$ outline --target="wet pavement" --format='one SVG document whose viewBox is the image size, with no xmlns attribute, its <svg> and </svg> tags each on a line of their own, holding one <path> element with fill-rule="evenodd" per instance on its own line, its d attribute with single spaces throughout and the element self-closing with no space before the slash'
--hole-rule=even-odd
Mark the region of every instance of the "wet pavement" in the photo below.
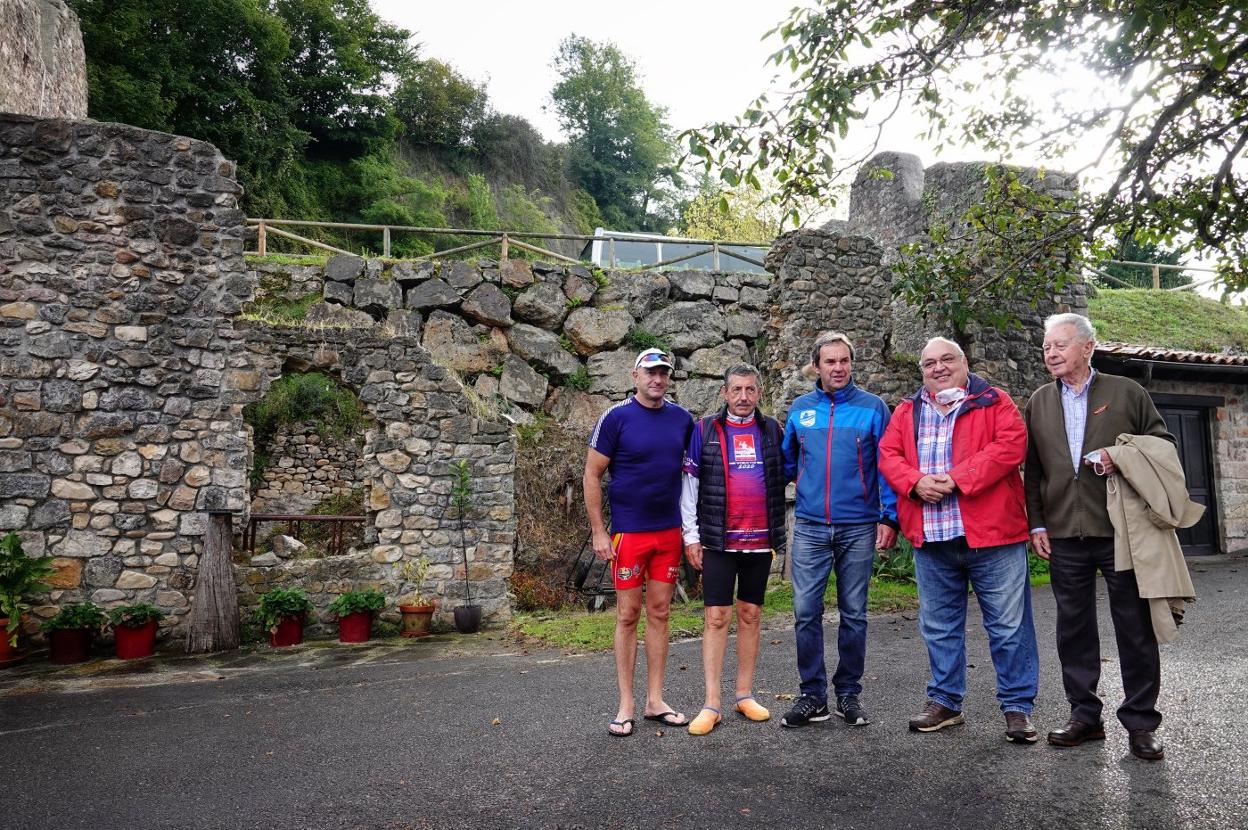
<svg viewBox="0 0 1248 830">
<path fill-rule="evenodd" d="M 993 675 L 982 630 L 973 611 L 966 725 L 927 735 L 908 732 L 905 722 L 922 705 L 927 661 L 913 614 L 872 617 L 863 702 L 875 722 L 855 729 L 836 720 L 788 731 L 777 724 L 796 683 L 792 633 L 781 626 L 765 632 L 756 689 L 774 720 L 758 725 L 732 716 L 705 739 L 645 722 L 634 737 L 616 740 L 605 733 L 615 698 L 612 656 L 527 650 L 499 634 L 349 646 L 321 643 L 275 652 L 264 647 L 201 659 L 172 654 L 130 665 L 107 659 L 75 667 L 50 668 L 38 657 L 0 673 L 0 773 L 6 783 L 0 828 L 294 828 L 599 827 L 1071 828 L 1239 830 L 1248 826 L 1248 758 L 1242 745 L 1244 701 L 1248 696 L 1248 556 L 1190 560 L 1200 600 L 1189 612 L 1179 644 L 1163 647 L 1164 762 L 1146 763 L 1129 756 L 1125 732 L 1109 717 L 1108 740 L 1073 749 L 1008 744 L 993 696 Z M 1062 724 L 1067 714 L 1053 647 L 1053 601 L 1047 587 L 1034 592 L 1041 657 L 1041 691 L 1034 718 L 1042 731 Z M 700 640 L 672 644 L 667 700 L 692 715 L 701 701 Z M 1106 614 L 1101 623 L 1107 713 L 1121 700 L 1120 678 Z"/>
</svg>

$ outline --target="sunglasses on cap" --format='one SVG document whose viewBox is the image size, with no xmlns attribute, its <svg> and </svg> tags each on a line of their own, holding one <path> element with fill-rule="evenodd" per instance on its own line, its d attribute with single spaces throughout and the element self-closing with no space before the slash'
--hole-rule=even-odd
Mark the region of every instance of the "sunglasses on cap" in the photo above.
<svg viewBox="0 0 1248 830">
<path fill-rule="evenodd" d="M 634 368 L 649 368 L 663 366 L 674 370 L 674 362 L 672 357 L 660 349 L 652 348 L 641 352 L 636 359 Z"/>
</svg>

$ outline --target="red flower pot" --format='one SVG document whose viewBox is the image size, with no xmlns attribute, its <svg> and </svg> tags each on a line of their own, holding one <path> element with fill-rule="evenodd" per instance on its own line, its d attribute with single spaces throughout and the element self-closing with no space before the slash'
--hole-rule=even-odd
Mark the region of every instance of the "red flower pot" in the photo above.
<svg viewBox="0 0 1248 830">
<path fill-rule="evenodd" d="M 351 613 L 339 618 L 339 641 L 346 643 L 356 643 L 368 641 L 371 633 L 372 611 L 360 611 Z"/>
<path fill-rule="evenodd" d="M 124 660 L 144 658 L 154 655 L 157 630 L 158 624 L 156 620 L 151 620 L 139 626 L 114 626 L 115 642 L 115 652 L 117 659 Z"/>
<path fill-rule="evenodd" d="M 8 618 L 0 617 L 0 667 L 18 663 L 26 657 L 26 652 L 21 647 L 22 632 L 20 627 L 17 632 L 18 637 L 18 645 L 10 645 L 10 635 L 7 630 Z"/>
<path fill-rule="evenodd" d="M 284 647 L 298 645 L 303 643 L 304 615 L 298 615 L 282 617 L 277 624 L 276 630 L 270 630 L 270 645 L 274 647 Z"/>
<path fill-rule="evenodd" d="M 75 629 L 58 629 L 48 632 L 49 652 L 49 661 L 54 664 L 73 664 L 87 661 L 90 657 L 90 650 L 93 634 L 92 629 L 82 628 Z"/>
</svg>

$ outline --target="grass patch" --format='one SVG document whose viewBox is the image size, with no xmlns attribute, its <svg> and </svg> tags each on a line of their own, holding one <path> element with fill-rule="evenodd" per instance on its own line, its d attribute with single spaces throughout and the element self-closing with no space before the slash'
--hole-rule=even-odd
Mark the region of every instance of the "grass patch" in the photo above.
<svg viewBox="0 0 1248 830">
<path fill-rule="evenodd" d="M 276 253 L 263 256 L 255 255 L 245 255 L 245 264 L 252 265 L 268 264 L 300 266 L 311 265 L 323 265 L 329 260 L 329 255 L 301 255 Z"/>
<path fill-rule="evenodd" d="M 284 300 L 264 299 L 251 303 L 238 315 L 238 319 L 261 323 L 276 327 L 297 327 L 304 324 L 309 308 L 322 300 L 321 293 L 312 293 L 294 300 Z"/>
<path fill-rule="evenodd" d="M 1248 312 L 1241 307 L 1228 305 L 1188 292 L 1171 292 L 1140 289 L 1098 289 L 1097 296 L 1089 298 L 1089 316 L 1096 326 L 1099 340 L 1207 352 L 1220 352 L 1227 348 L 1248 351 Z"/>
<path fill-rule="evenodd" d="M 511 632 L 556 648 L 592 651 L 610 649 L 613 645 L 616 617 L 615 613 L 592 613 L 584 611 L 547 611 L 539 613 L 522 613 L 515 616 L 511 625 Z M 873 578 L 868 595 L 868 612 L 873 613 L 888 613 L 918 608 L 917 588 L 914 584 Z M 700 637 L 704 630 L 703 603 L 694 600 L 687 604 L 673 601 L 669 622 L 669 631 L 672 638 Z M 764 625 L 768 619 L 793 612 L 793 596 L 791 583 L 774 581 L 769 586 L 763 609 Z M 825 594 L 825 609 L 830 611 L 836 608 L 836 585 L 833 577 Z M 644 615 L 638 625 L 638 638 L 644 635 L 645 624 Z"/>
</svg>

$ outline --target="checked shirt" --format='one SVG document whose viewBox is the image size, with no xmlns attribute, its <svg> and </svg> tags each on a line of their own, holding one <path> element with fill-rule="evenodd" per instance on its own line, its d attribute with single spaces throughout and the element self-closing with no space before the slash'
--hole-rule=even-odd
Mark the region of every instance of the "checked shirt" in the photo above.
<svg viewBox="0 0 1248 830">
<path fill-rule="evenodd" d="M 954 425 L 961 406 L 960 402 L 943 415 L 936 408 L 926 388 L 921 391 L 920 400 L 917 448 L 919 456 L 919 469 L 925 474 L 945 474 L 953 467 L 952 448 Z M 923 533 L 925 542 L 941 542 L 956 538 L 965 534 L 957 493 L 953 492 L 935 504 L 923 502 Z"/>
</svg>

